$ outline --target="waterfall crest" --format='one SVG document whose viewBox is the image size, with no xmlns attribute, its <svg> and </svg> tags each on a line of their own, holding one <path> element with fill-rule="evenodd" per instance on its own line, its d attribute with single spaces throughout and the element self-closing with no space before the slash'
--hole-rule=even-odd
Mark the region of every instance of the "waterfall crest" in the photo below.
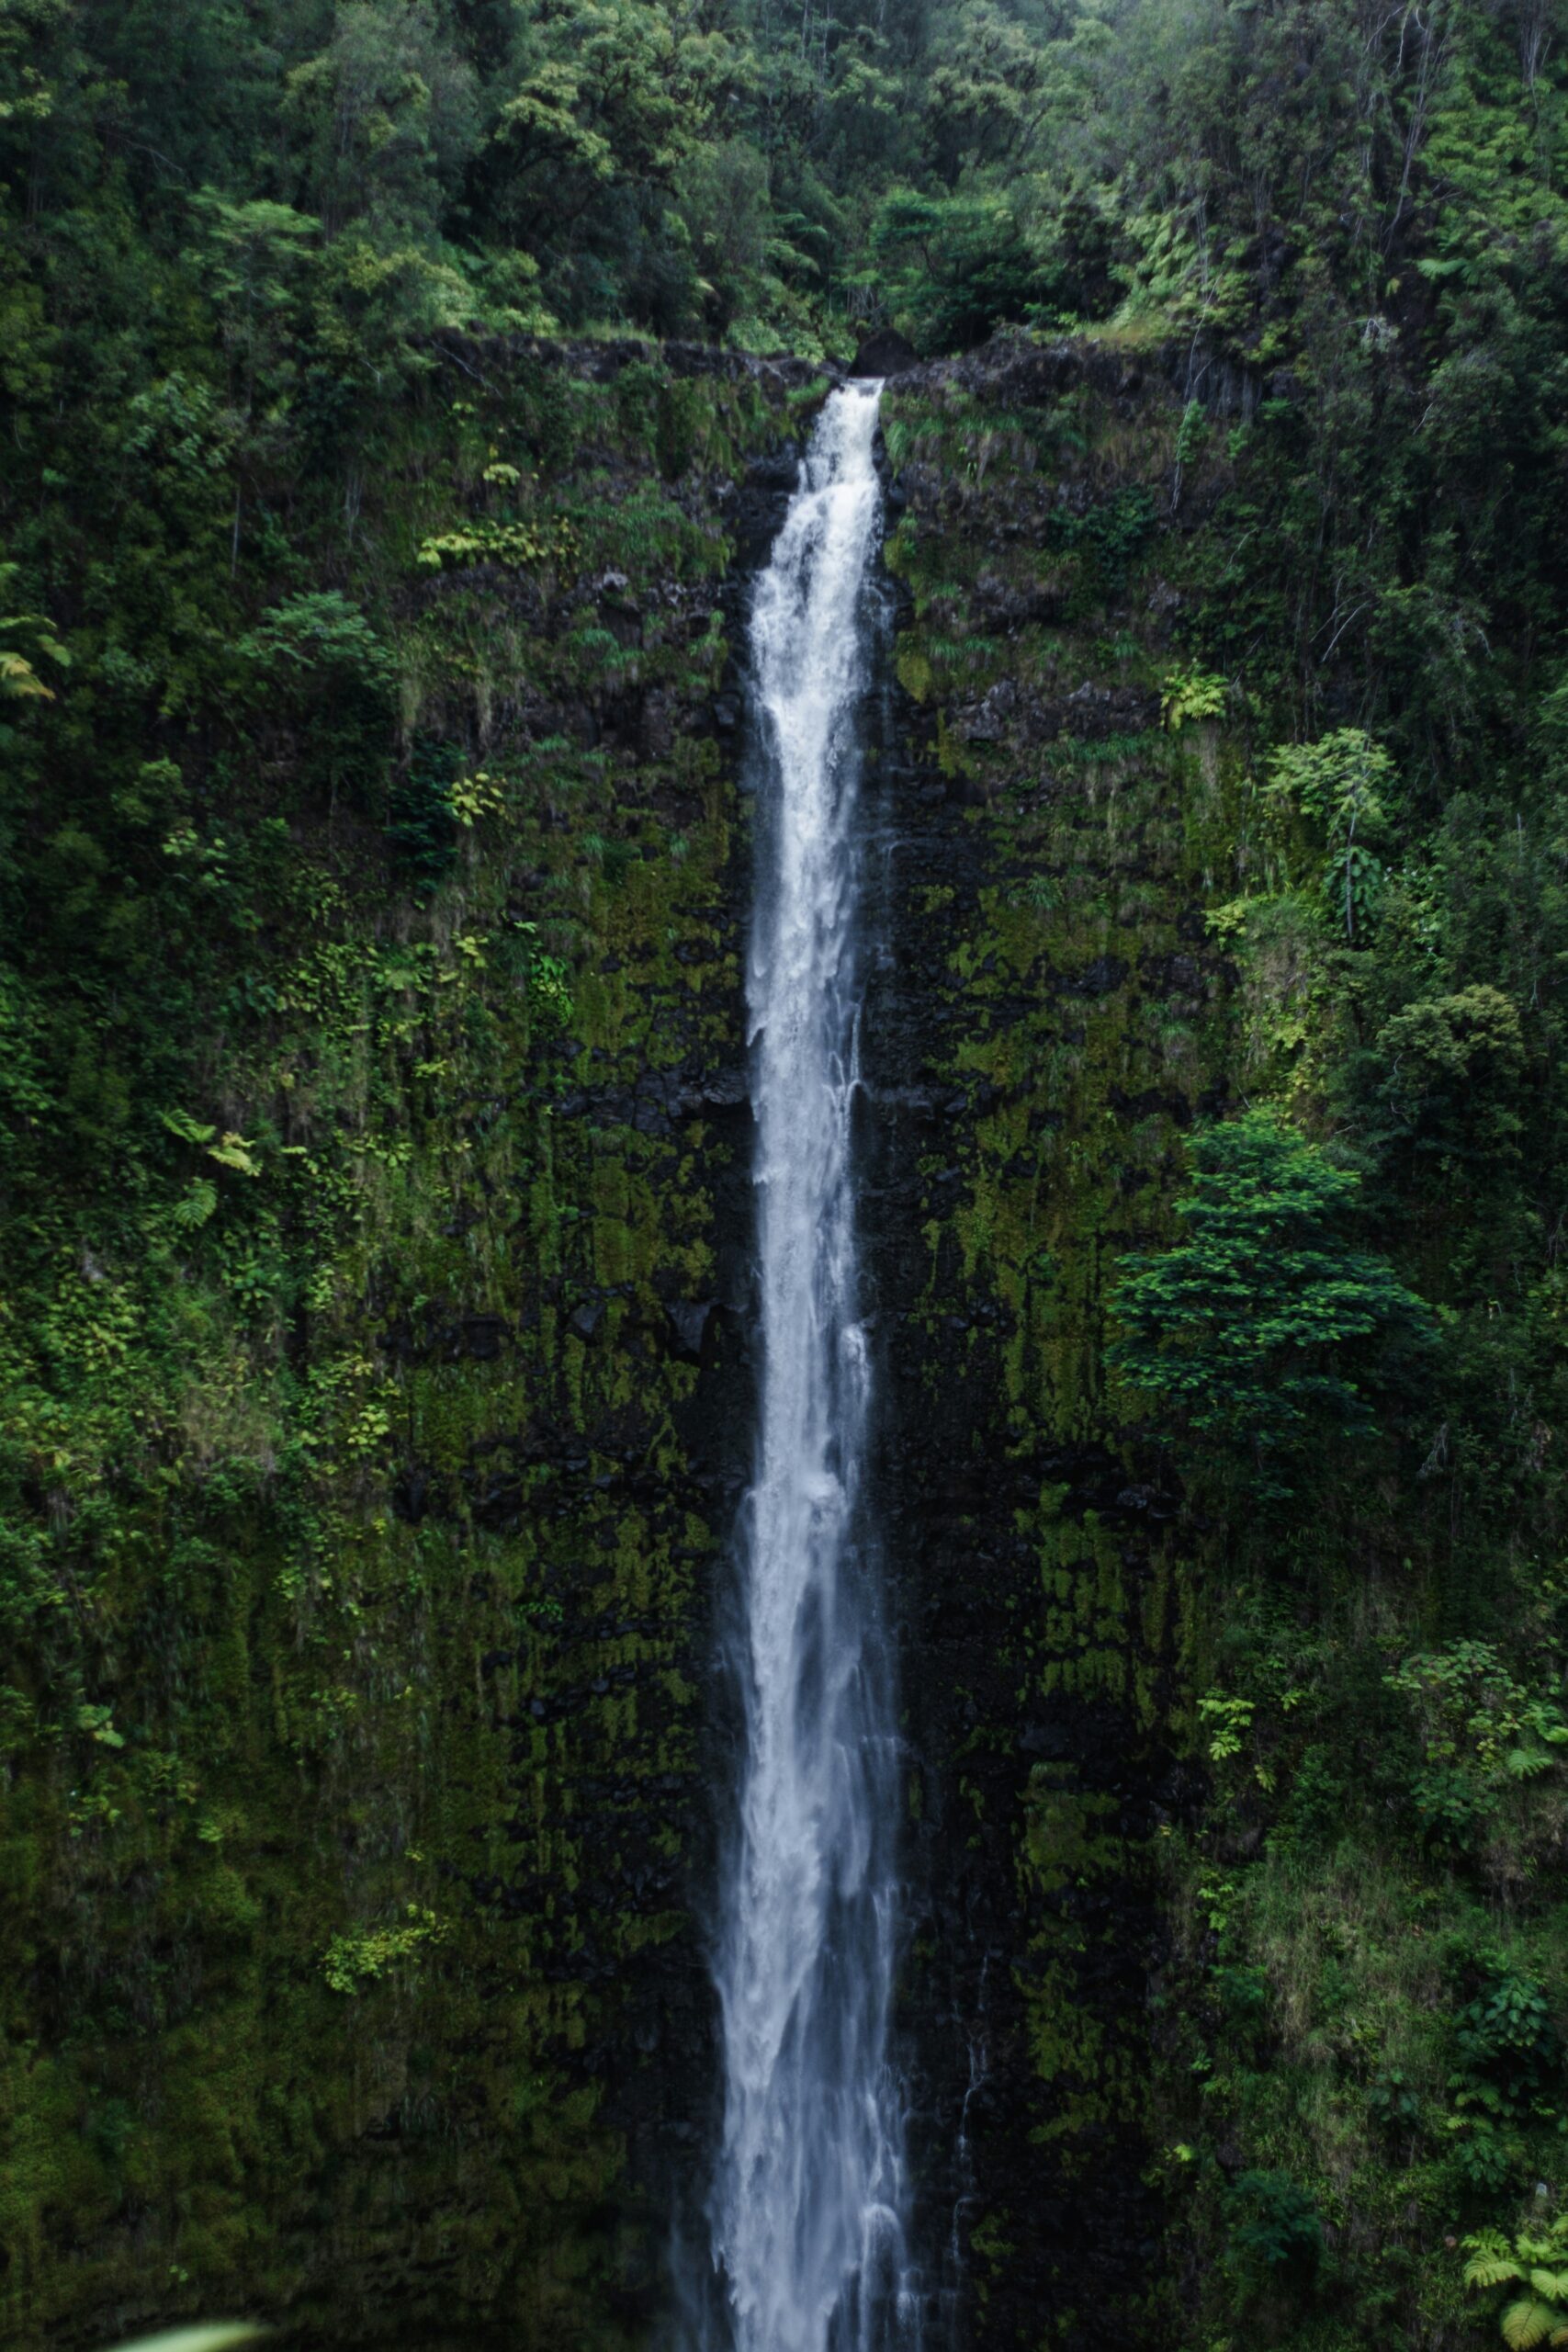
<svg viewBox="0 0 1568 2352">
<path fill-rule="evenodd" d="M 851 1116 L 857 1080 L 860 711 L 869 680 L 868 584 L 882 509 L 873 457 L 880 386 L 850 384 L 828 401 L 753 605 L 750 643 L 761 745 L 757 898 L 748 987 L 759 1135 L 756 1173 L 763 1357 L 755 1471 L 740 1532 L 741 1606 L 733 1662 L 746 1733 L 733 1832 L 724 1864 L 716 1976 L 722 2017 L 725 2114 L 713 2192 L 713 2238 L 737 2352 L 870 2352 L 898 2334 L 903 2255 L 902 2117 L 886 2047 L 897 1916 L 894 1848 L 898 1793 L 897 1739 L 874 1554 L 861 1492 L 870 1370 L 859 1305 Z"/>
</svg>

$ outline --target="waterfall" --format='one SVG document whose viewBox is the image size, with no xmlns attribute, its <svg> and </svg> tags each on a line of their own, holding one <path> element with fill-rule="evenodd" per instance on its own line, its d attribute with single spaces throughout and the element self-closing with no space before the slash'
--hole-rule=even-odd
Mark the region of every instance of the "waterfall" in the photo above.
<svg viewBox="0 0 1568 2352">
<path fill-rule="evenodd" d="M 873 453 L 880 387 L 852 383 L 828 401 L 753 606 L 750 645 L 760 744 L 758 882 L 748 987 L 759 1135 L 756 1174 L 762 1351 L 756 1464 L 739 1538 L 740 1606 L 733 1664 L 745 1724 L 735 1825 L 723 1870 L 716 1973 L 722 2020 L 725 2111 L 712 2202 L 714 2250 L 737 2352 L 872 2352 L 899 2334 L 903 2259 L 901 2112 L 886 2044 L 897 1919 L 895 1850 L 899 1784 L 896 1724 L 862 1479 L 870 1369 L 860 1314 L 851 1121 L 857 1075 L 860 716 L 870 673 L 868 586 L 881 512 Z"/>
</svg>

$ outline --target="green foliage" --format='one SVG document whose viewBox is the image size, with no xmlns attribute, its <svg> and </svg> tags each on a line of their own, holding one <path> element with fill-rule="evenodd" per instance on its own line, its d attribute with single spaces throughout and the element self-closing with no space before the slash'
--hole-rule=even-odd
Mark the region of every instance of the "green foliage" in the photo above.
<svg viewBox="0 0 1568 2352">
<path fill-rule="evenodd" d="M 876 284 L 886 288 L 898 313 L 909 322 L 926 348 L 942 349 L 976 343 L 1001 322 L 1021 319 L 1043 289 L 1036 264 L 1010 204 L 1001 194 L 950 194 L 898 188 L 883 198 L 871 232 L 869 264 Z"/>
<path fill-rule="evenodd" d="M 1365 938 L 1375 917 L 1384 883 L 1384 869 L 1369 844 L 1381 837 L 1389 820 L 1385 801 L 1393 764 L 1389 753 L 1359 729 L 1343 729 L 1311 746 L 1288 746 L 1274 752 L 1270 761 L 1269 789 L 1307 818 L 1325 838 L 1328 854 L 1320 887 L 1330 919 L 1342 926 L 1348 944 Z"/>
<path fill-rule="evenodd" d="M 1461 2011 L 1455 2034 L 1460 2073 L 1452 2079 L 1461 2102 L 1491 2093 L 1506 2113 L 1525 2107 L 1561 2074 L 1561 2044 L 1543 1988 L 1537 1983 L 1506 1972 L 1495 1973 L 1482 1993 Z"/>
<path fill-rule="evenodd" d="M 1212 720 L 1223 716 L 1226 699 L 1226 684 L 1223 678 L 1196 667 L 1170 672 L 1162 684 L 1161 722 L 1173 733 L 1190 720 Z"/>
<path fill-rule="evenodd" d="M 402 1922 L 333 1937 L 321 1960 L 321 1974 L 330 1990 L 342 1995 L 356 1995 L 410 1961 L 432 1943 L 439 1941 L 444 1931 L 436 1914 L 423 1906 L 409 1905 Z"/>
<path fill-rule="evenodd" d="M 1389 2134 L 1409 2133 L 1419 2122 L 1423 2114 L 1420 2097 L 1410 2085 L 1402 2068 L 1382 2068 L 1371 2084 L 1368 2095 L 1368 2107 L 1374 2124 L 1382 2132 Z"/>
<path fill-rule="evenodd" d="M 394 774 L 389 790 L 386 836 L 416 896 L 427 897 L 447 877 L 456 864 L 459 826 L 456 799 L 462 760 L 461 749 L 422 732 L 414 737 L 404 762 Z"/>
<path fill-rule="evenodd" d="M 558 522 L 540 526 L 520 522 L 492 522 L 481 519 L 460 529 L 432 536 L 422 542 L 417 560 L 421 566 L 438 571 L 449 563 L 455 566 L 489 563 L 517 569 L 570 557 L 575 543 L 570 526 Z"/>
<path fill-rule="evenodd" d="M 563 960 L 556 956 L 536 955 L 531 958 L 528 984 L 530 1001 L 547 1024 L 562 1029 L 570 1023 L 574 1010 L 568 969 Z"/>
<path fill-rule="evenodd" d="M 1564 2194 L 1560 2087 L 1544 2056 L 1517 2098 L 1478 2014 L 1503 1978 L 1534 1988 L 1560 2023 L 1568 1989 L 1561 1883 L 1565 1376 L 1562 1371 L 1565 708 L 1562 512 L 1564 48 L 1550 7 L 1148 6 L 1040 11 L 1032 67 L 1044 110 L 1016 164 L 1001 111 L 976 106 L 931 166 L 894 179 L 910 236 L 883 273 L 906 327 L 929 342 L 942 197 L 1003 207 L 992 248 L 1023 253 L 1041 336 L 1098 320 L 1073 366 L 1029 343 L 886 398 L 909 502 L 889 553 L 918 599 L 898 666 L 940 729 L 955 718 L 919 599 L 945 602 L 941 635 L 1015 535 L 1052 545 L 1055 619 L 1018 628 L 984 680 L 1010 679 L 1030 718 L 1079 683 L 1218 681 L 1199 751 L 965 746 L 1016 929 L 978 922 L 954 1007 L 964 1084 L 982 1068 L 1002 1092 L 964 1166 L 964 1246 L 1001 1262 L 1019 1454 L 1104 1430 L 1127 1477 L 1112 1535 L 1089 1537 L 1076 1493 L 1042 1551 L 1046 1606 L 1021 1645 L 1053 1697 L 1128 1681 L 1158 1720 L 1166 1660 L 1181 1686 L 1180 1731 L 1209 1785 L 1192 1829 L 1162 1819 L 1153 1845 L 1184 1958 L 1158 1987 L 1152 2074 L 1178 2165 L 1162 2176 L 1182 2255 L 1135 2329 L 1177 2343 L 1437 2341 L 1463 2329 L 1453 2238 L 1529 2194 L 1541 2230 Z M 1386 1323 L 1263 1362 L 1227 1429 L 1229 1251 L 1202 1258 L 1180 1206 L 1179 1144 L 1155 1103 L 1199 1105 L 1220 1076 L 1287 1131 L 1337 1138 L 1361 1179 L 1314 1240 L 1326 1260 L 1375 1254 Z M 1238 2168 L 1287 2176 L 1334 2226 L 1312 2309 L 1230 2248 Z M 1190 1351 L 1219 1385 L 1099 1387 L 1102 1252 L 1124 1245 L 1151 1266 L 1174 1221 L 1177 1274 L 1133 1343 L 1156 1383 Z M 1074 526 L 1132 484 L 1154 494 L 1154 528 L 1120 574 L 1089 557 Z M 1179 1539 L 1143 1542 L 1134 1500 L 1156 1481 L 1148 1435 L 1175 1443 L 1190 1499 Z M 1301 1399 L 1307 1424 L 1260 1448 L 1245 1430 L 1302 1366 L 1345 1380 L 1355 1402 Z M 1031 382 L 1048 493 L 1023 458 L 981 483 L 976 455 Z M 1132 963 L 1126 995 L 1046 1016 L 1032 981 L 1082 971 L 1092 955 Z M 1234 2030 L 1219 1971 L 1267 1976 L 1268 2042 Z M 1269 1311 L 1290 1234 L 1250 1254 L 1244 1291 Z M 1141 432 L 1122 404 L 1139 373 L 1160 386 Z M 1439 1304 L 1408 1367 L 1410 1293 Z M 1089 1564 L 1138 1600 L 1088 1605 Z M 1390 1442 L 1346 1445 L 1373 1408 Z M 951 1235 L 932 1209 L 933 1283 Z"/>
<path fill-rule="evenodd" d="M 236 643 L 235 653 L 243 667 L 242 691 L 249 702 L 263 704 L 274 718 L 288 718 L 299 732 L 299 777 L 331 797 L 344 791 L 367 808 L 378 800 L 392 719 L 392 699 L 397 673 L 395 659 L 365 616 L 340 591 L 308 591 L 273 606 Z M 186 842 L 195 854 L 193 836 L 170 836 Z"/>
<path fill-rule="evenodd" d="M 231 201 L 212 187 L 195 190 L 191 199 L 195 241 L 187 256 L 220 320 L 223 344 L 247 417 L 253 416 L 256 401 L 284 390 L 293 374 L 288 343 L 321 223 L 287 205 L 262 197 Z"/>
<path fill-rule="evenodd" d="M 335 683 L 374 687 L 386 686 L 396 673 L 393 659 L 363 615 L 337 590 L 310 592 L 290 598 L 264 614 L 256 627 L 240 639 L 235 651 L 271 683 L 286 683 L 292 673 L 335 673 Z"/>
<path fill-rule="evenodd" d="M 1501 1797 L 1511 1786 L 1562 1770 L 1558 1751 L 1568 1746 L 1568 1722 L 1552 1696 L 1528 1692 L 1510 1676 L 1493 1645 L 1464 1640 L 1440 1653 L 1412 1656 L 1387 1682 L 1413 1701 L 1420 1719 L 1424 1769 L 1411 1787 L 1417 1815 L 1426 1833 L 1464 1850 L 1495 1814 Z"/>
<path fill-rule="evenodd" d="M 1382 1094 L 1404 1135 L 1430 1145 L 1456 1142 L 1496 1153 L 1512 1151 L 1522 1123 L 1511 1099 L 1527 1061 L 1524 1035 L 1517 1006 L 1495 986 L 1481 981 L 1463 989 L 1417 1000 L 1393 1015 L 1379 1034 L 1376 1048 L 1387 1069 Z"/>
<path fill-rule="evenodd" d="M 1465 2286 L 1489 2296 L 1507 2352 L 1529 2352 L 1545 2341 L 1555 2346 L 1568 2339 L 1568 2217 L 1557 2216 L 1545 2222 L 1510 2233 L 1492 2228 L 1466 2237 Z"/>
<path fill-rule="evenodd" d="M 1161 1256 L 1125 1261 L 1116 1301 L 1122 1333 L 1112 1358 L 1124 1377 L 1162 1402 L 1175 1436 L 1215 1439 L 1246 1457 L 1259 1490 L 1282 1496 L 1281 1473 L 1314 1434 L 1329 1428 L 1366 1435 L 1375 1427 L 1364 1385 L 1397 1349 L 1419 1345 L 1431 1329 L 1428 1312 L 1383 1260 L 1349 1246 L 1344 1231 L 1359 1187 L 1356 1178 L 1269 1114 L 1258 1112 L 1205 1132 L 1193 1144 L 1194 1176 L 1177 1209 L 1188 1238 Z"/>
<path fill-rule="evenodd" d="M 1091 505 L 1083 514 L 1052 514 L 1047 524 L 1048 544 L 1064 551 L 1077 552 L 1087 559 L 1088 574 L 1079 594 L 1086 596 L 1114 597 L 1124 590 L 1130 567 L 1146 546 L 1155 526 L 1155 503 L 1145 485 L 1132 483 Z M 1212 699 L 1212 688 L 1199 688 L 1201 699 Z"/>
<path fill-rule="evenodd" d="M 0 616 L 0 701 L 54 700 L 55 691 L 39 673 L 34 660 L 18 650 L 23 644 L 31 647 L 32 654 L 60 668 L 69 668 L 71 658 L 48 616 L 39 615 L 19 614 Z M 20 570 L 17 564 L 0 563 L 0 597 L 5 595 Z"/>
<path fill-rule="evenodd" d="M 1231 2244 L 1234 2256 L 1244 2271 L 1307 2287 L 1314 2278 L 1323 2252 L 1323 2226 L 1311 2199 L 1287 2174 L 1256 2169 L 1240 2175 L 1226 2199 L 1232 2215 Z"/>
</svg>

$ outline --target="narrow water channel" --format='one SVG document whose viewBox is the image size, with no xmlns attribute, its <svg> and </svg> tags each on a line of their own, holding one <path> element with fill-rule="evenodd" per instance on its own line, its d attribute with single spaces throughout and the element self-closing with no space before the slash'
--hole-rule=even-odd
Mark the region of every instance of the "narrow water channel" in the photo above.
<svg viewBox="0 0 1568 2352">
<path fill-rule="evenodd" d="M 852 1105 L 858 1080 L 861 907 L 860 742 L 875 639 L 870 590 L 882 511 L 874 456 L 879 387 L 851 383 L 827 402 L 752 608 L 750 656 L 757 707 L 759 844 L 749 992 L 758 1139 L 755 1174 L 763 1355 L 754 1476 L 740 1533 L 741 1600 L 733 1663 L 745 1733 L 733 1825 L 723 1868 L 716 1972 L 722 2018 L 724 2120 L 713 2188 L 713 2240 L 736 2352 L 863 2352 L 898 2341 L 905 2325 L 902 2114 L 887 2042 L 897 1923 L 897 1747 L 875 1530 L 868 1521 L 863 1471 L 871 1372 L 859 1296 Z"/>
</svg>

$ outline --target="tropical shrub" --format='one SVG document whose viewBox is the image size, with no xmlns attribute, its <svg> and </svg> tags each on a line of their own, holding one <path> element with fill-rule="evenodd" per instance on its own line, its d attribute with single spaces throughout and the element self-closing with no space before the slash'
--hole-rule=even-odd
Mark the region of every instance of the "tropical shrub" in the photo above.
<svg viewBox="0 0 1568 2352">
<path fill-rule="evenodd" d="M 1165 1252 L 1127 1260 L 1114 1302 L 1122 1333 L 1111 1354 L 1122 1377 L 1155 1399 L 1173 1438 L 1193 1455 L 1214 1446 L 1245 1461 L 1256 1488 L 1282 1496 L 1288 1463 L 1315 1430 L 1368 1435 L 1375 1426 L 1368 1392 L 1402 1351 L 1419 1347 L 1431 1333 L 1430 1313 L 1383 1258 L 1355 1247 L 1348 1236 L 1359 1181 L 1271 1113 L 1258 1110 L 1201 1134 L 1193 1143 L 1194 1176 L 1176 1209 L 1186 1238 Z"/>
</svg>

